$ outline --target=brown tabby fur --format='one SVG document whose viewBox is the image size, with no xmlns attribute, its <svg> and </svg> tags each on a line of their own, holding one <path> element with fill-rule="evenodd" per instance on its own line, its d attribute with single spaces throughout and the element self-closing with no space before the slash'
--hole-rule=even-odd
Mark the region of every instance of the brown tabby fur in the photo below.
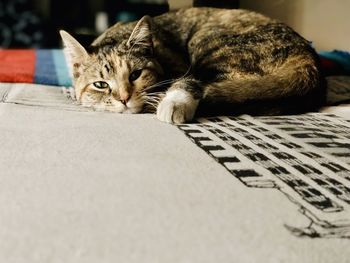
<svg viewBox="0 0 350 263">
<path fill-rule="evenodd" d="M 229 10 L 210 8 L 190 8 L 168 13 L 152 18 L 146 16 L 137 23 L 118 23 L 110 28 L 94 41 L 89 48 L 84 49 L 66 32 L 61 33 L 71 59 L 75 87 L 77 99 L 84 105 L 99 109 L 120 112 L 156 112 L 159 120 L 178 123 L 191 120 L 195 114 L 291 114 L 314 110 L 321 106 L 325 99 L 325 84 L 320 72 L 316 53 L 307 41 L 283 23 L 254 12 L 245 10 Z M 97 81 L 108 82 L 108 88 L 98 89 L 92 85 Z M 136 70 L 141 70 L 140 76 L 135 80 L 130 80 L 130 74 Z M 182 91 L 170 94 L 174 90 Z M 183 98 L 175 98 L 180 94 Z"/>
</svg>

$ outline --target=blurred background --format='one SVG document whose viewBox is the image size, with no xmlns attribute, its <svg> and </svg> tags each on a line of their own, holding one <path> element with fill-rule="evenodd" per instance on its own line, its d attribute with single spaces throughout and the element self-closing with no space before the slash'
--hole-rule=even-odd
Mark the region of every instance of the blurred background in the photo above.
<svg viewBox="0 0 350 263">
<path fill-rule="evenodd" d="M 146 14 L 154 16 L 169 11 L 188 6 L 211 6 L 227 8 L 242 8 L 255 10 L 282 21 L 294 28 L 300 34 L 312 42 L 318 50 L 326 50 L 337 49 L 350 50 L 350 39 L 349 35 L 350 21 L 348 13 L 350 9 L 350 0 L 224 0 L 92 0 L 0 0 L 0 48 L 55 48 L 60 47 L 59 29 L 64 29 L 71 33 L 86 45 L 109 26 L 118 21 L 128 21 L 137 19 Z"/>
<path fill-rule="evenodd" d="M 146 14 L 153 16 L 167 12 L 170 8 L 169 3 L 165 0 L 0 0 L 0 47 L 5 48 L 56 48 L 60 46 L 60 41 L 58 30 L 63 29 L 69 32 L 79 39 L 79 41 L 86 45 L 90 44 L 93 39 L 101 33 L 109 26 L 119 21 L 132 21 L 138 19 Z M 180 1 L 170 3 L 175 8 L 183 6 L 198 5 L 202 5 L 238 8 L 238 0 L 218 0 L 214 1 L 196 0 L 194 1 Z"/>
<path fill-rule="evenodd" d="M 60 46 L 58 30 L 63 29 L 77 36 L 82 42 L 88 42 L 107 27 L 112 24 L 118 21 L 123 21 L 134 20 L 144 13 L 149 13 L 153 15 L 159 14 L 168 11 L 168 5 L 165 0 L 150 0 L 146 1 L 138 0 L 0 0 L 0 47 L 22 47 L 51 48 Z"/>
</svg>

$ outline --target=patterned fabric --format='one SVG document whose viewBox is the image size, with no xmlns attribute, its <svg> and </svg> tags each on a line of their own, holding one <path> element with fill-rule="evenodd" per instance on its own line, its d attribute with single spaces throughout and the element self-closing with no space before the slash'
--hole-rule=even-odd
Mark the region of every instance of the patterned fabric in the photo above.
<svg viewBox="0 0 350 263">
<path fill-rule="evenodd" d="M 69 73 L 66 63 L 63 51 L 59 49 L 52 49 L 48 50 L 42 49 L 31 49 L 15 50 L 7 49 L 5 50 L 0 50 L 0 82 L 15 82 L 44 84 L 49 85 L 66 86 L 68 87 L 72 85 L 71 79 Z"/>
<path fill-rule="evenodd" d="M 197 145 L 224 167 L 230 173 L 245 185 L 249 187 L 262 188 L 272 188 L 280 191 L 299 207 L 299 211 L 311 219 L 311 224 L 303 229 L 287 226 L 296 235 L 306 235 L 311 237 L 330 236 L 350 238 L 350 122 L 330 114 L 317 113 L 294 116 L 256 117 L 249 116 L 206 118 L 199 119 L 199 123 L 179 125 L 178 127 Z"/>
</svg>

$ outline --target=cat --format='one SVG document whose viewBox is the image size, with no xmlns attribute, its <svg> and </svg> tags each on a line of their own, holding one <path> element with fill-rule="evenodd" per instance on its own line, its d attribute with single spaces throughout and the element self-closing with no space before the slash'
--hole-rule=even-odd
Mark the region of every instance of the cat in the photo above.
<svg viewBox="0 0 350 263">
<path fill-rule="evenodd" d="M 69 34 L 62 30 L 60 32 L 73 74 L 73 83 L 77 99 L 82 105 L 96 109 L 122 113 L 154 112 L 160 121 L 177 124 L 191 121 L 196 116 L 202 114 L 254 114 L 258 115 L 295 114 L 318 109 L 325 101 L 326 85 L 321 72 L 317 54 L 310 43 L 285 24 L 255 12 L 241 9 L 203 8 L 184 8 L 174 12 L 169 12 L 153 18 L 146 16 L 135 22 L 124 23 L 118 22 L 94 40 L 90 46 L 85 48 Z"/>
</svg>

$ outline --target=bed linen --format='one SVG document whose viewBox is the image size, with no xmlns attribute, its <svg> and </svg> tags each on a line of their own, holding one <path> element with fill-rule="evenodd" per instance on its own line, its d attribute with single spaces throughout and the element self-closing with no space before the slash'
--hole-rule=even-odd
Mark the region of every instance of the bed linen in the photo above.
<svg viewBox="0 0 350 263">
<path fill-rule="evenodd" d="M 124 115 L 94 111 L 76 104 L 72 98 L 73 90 L 66 87 L 24 83 L 0 83 L 0 204 L 0 262 L 258 262 L 349 262 L 350 217 L 350 118 L 347 103 L 348 77 L 339 76 L 327 79 L 333 88 L 328 91 L 334 103 L 344 103 L 343 105 L 326 107 L 320 112 L 294 116 L 258 117 L 244 116 L 219 116 L 215 118 L 200 118 L 192 123 L 175 126 L 159 122 L 152 114 Z"/>
<path fill-rule="evenodd" d="M 66 63 L 65 55 L 62 49 L 0 49 L 0 82 L 21 83 L 31 83 L 51 85 L 62 86 L 68 87 L 72 85 L 69 70 Z"/>
</svg>

